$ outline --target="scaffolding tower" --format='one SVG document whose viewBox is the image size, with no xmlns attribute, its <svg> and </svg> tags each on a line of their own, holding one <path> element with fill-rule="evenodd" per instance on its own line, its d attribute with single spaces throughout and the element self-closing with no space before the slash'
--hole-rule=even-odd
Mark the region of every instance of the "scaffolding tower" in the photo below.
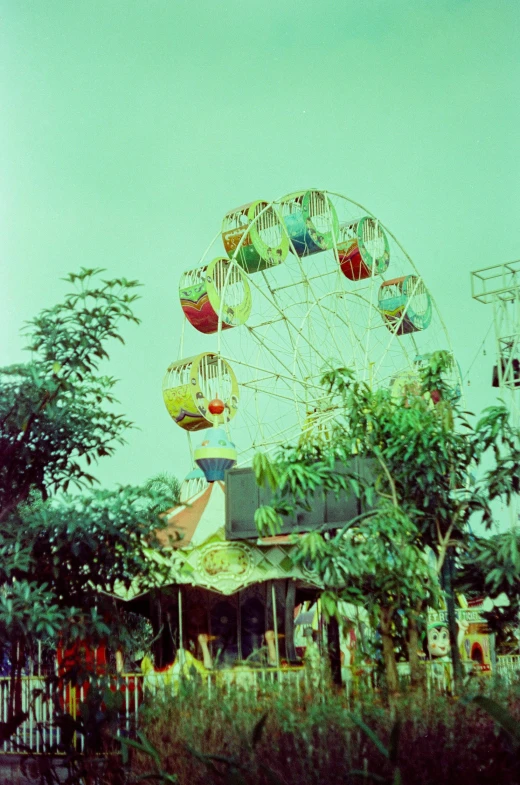
<svg viewBox="0 0 520 785">
<path fill-rule="evenodd" d="M 518 260 L 477 270 L 471 273 L 471 281 L 472 297 L 480 302 L 493 305 L 493 316 L 496 352 L 496 363 L 493 369 L 492 385 L 498 388 L 504 401 L 509 408 L 513 425 L 518 427 L 520 423 L 520 401 L 519 397 L 520 383 L 520 260 Z M 518 525 L 520 507 L 518 497 L 514 496 L 510 505 L 509 510 L 512 525 Z"/>
<path fill-rule="evenodd" d="M 509 400 L 513 411 L 518 410 L 518 401 L 514 391 L 520 389 L 520 260 L 480 269 L 471 273 L 472 297 L 485 304 L 492 304 L 496 347 L 496 364 L 493 371 L 492 385 L 501 389 Z"/>
</svg>

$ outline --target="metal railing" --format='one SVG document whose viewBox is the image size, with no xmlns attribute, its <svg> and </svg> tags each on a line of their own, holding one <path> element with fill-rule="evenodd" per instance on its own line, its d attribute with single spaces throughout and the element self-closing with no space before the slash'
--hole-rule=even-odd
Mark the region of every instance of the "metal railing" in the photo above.
<svg viewBox="0 0 520 785">
<path fill-rule="evenodd" d="M 299 693 L 305 689 L 312 678 L 321 678 L 321 674 L 311 674 L 309 670 L 302 666 L 286 667 L 247 668 L 238 666 L 230 669 L 217 670 L 210 672 L 206 678 L 206 683 L 209 696 L 216 690 L 222 690 L 228 693 L 233 689 L 249 690 L 256 693 L 267 691 L 275 687 L 295 689 Z"/>
</svg>

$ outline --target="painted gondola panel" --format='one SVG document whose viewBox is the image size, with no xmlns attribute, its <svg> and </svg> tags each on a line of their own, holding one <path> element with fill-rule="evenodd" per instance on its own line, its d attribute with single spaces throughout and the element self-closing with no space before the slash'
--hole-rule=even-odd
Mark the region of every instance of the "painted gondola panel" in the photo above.
<svg viewBox="0 0 520 785">
<path fill-rule="evenodd" d="M 181 427 L 185 430 L 192 432 L 207 428 L 212 424 L 197 408 L 193 399 L 193 389 L 190 383 L 173 388 L 167 389 L 163 391 L 164 400 L 168 411 L 173 420 Z"/>
<path fill-rule="evenodd" d="M 339 230 L 341 235 L 342 231 L 353 235 L 343 242 L 338 242 L 338 258 L 342 272 L 348 278 L 353 281 L 363 280 L 374 275 L 380 275 L 385 272 L 389 265 L 390 257 L 388 239 L 372 218 L 364 217 L 354 224 Z M 374 248 L 371 254 L 367 244 L 365 235 L 370 233 L 370 229 L 374 233 L 378 231 L 380 240 L 383 244 L 382 252 L 374 258 Z"/>
<path fill-rule="evenodd" d="M 218 359 L 217 355 L 210 353 L 203 353 L 194 357 L 183 360 L 173 364 L 168 368 L 163 384 L 163 396 L 166 407 L 171 417 L 180 427 L 190 432 L 229 422 L 235 416 L 238 406 L 238 385 L 234 372 L 226 361 Z M 206 394 L 213 398 L 211 387 L 216 381 L 219 387 L 227 390 L 224 400 L 224 410 L 216 415 L 210 413 L 208 409 L 210 402 Z"/>
<path fill-rule="evenodd" d="M 357 281 L 365 279 L 371 276 L 371 270 L 364 261 L 361 255 L 357 239 L 353 239 L 348 243 L 344 249 L 338 248 L 338 256 L 340 263 L 341 270 L 346 277 L 353 281 Z"/>
<path fill-rule="evenodd" d="M 379 308 L 387 327 L 398 335 L 403 335 L 422 330 L 429 326 L 432 316 L 432 309 L 431 300 L 422 281 L 413 275 L 409 275 L 387 281 L 380 287 L 379 296 Z M 418 300 L 422 297 L 423 301 Z"/>
<path fill-rule="evenodd" d="M 288 240 L 282 228 L 282 222 L 276 211 L 268 202 L 258 200 L 228 212 L 223 220 L 222 231 L 222 238 L 225 250 L 230 258 L 234 258 L 246 272 L 250 274 L 264 270 L 283 262 L 287 255 L 289 246 Z"/>
<path fill-rule="evenodd" d="M 206 283 L 202 283 L 186 289 L 182 289 L 180 293 L 180 300 L 182 309 L 190 324 L 202 333 L 209 334 L 215 333 L 218 329 L 218 325 L 219 315 L 214 309 L 210 301 Z M 222 321 L 222 330 L 228 329 L 233 326 Z"/>
<path fill-rule="evenodd" d="M 251 293 L 246 274 L 239 266 L 230 262 L 227 258 L 217 257 L 206 267 L 184 273 L 179 291 L 179 296 L 182 309 L 190 324 L 202 333 L 209 334 L 217 332 L 219 324 L 219 316 L 221 313 L 221 329 L 227 329 L 244 324 L 247 320 L 251 311 L 252 302 Z"/>
<path fill-rule="evenodd" d="M 285 216 L 284 221 L 286 227 L 294 249 L 299 257 L 309 256 L 327 249 L 323 240 L 323 236 L 307 223 L 303 214 L 300 212 Z"/>
<path fill-rule="evenodd" d="M 292 194 L 282 199 L 281 206 L 283 221 L 291 242 L 291 249 L 301 258 L 332 249 L 337 241 L 338 235 L 338 220 L 334 206 L 328 197 L 320 191 L 308 191 L 308 192 Z M 317 226 L 317 218 L 323 219 L 323 213 L 316 213 L 315 206 L 321 202 L 326 205 L 328 219 L 326 228 Z"/>
</svg>

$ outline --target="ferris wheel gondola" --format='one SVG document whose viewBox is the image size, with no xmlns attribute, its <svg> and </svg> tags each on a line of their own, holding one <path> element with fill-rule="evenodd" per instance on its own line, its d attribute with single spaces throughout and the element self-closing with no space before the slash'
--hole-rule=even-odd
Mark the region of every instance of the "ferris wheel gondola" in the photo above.
<svg viewBox="0 0 520 785">
<path fill-rule="evenodd" d="M 233 440 L 239 451 L 239 463 L 247 462 L 257 448 L 271 449 L 300 439 L 311 433 L 326 434 L 338 413 L 319 381 L 329 367 L 347 366 L 372 386 L 389 386 L 399 373 L 416 368 L 416 358 L 440 348 L 449 348 L 449 338 L 425 282 L 394 235 L 369 210 L 341 195 L 317 189 L 295 192 L 272 202 L 258 200 L 226 212 L 221 229 L 199 266 L 183 274 L 180 291 L 182 309 L 193 328 L 207 335 L 208 351 L 202 364 L 195 358 L 181 359 L 169 367 L 164 400 L 173 419 L 188 432 L 218 425 L 228 429 L 232 417 Z M 216 420 L 207 410 L 212 397 L 225 401 L 225 412 Z M 204 297 L 205 318 L 198 316 L 193 309 Z M 229 258 L 219 256 L 221 243 Z M 192 340 L 188 331 L 184 339 L 189 346 Z"/>
</svg>

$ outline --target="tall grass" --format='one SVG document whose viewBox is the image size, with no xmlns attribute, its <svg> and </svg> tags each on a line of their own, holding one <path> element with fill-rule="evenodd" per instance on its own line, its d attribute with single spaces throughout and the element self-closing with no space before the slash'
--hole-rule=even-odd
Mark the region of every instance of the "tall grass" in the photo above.
<svg viewBox="0 0 520 785">
<path fill-rule="evenodd" d="M 408 696 L 385 705 L 369 694 L 360 697 L 354 707 L 341 692 L 318 692 L 303 694 L 274 688 L 268 692 L 254 694 L 236 689 L 228 694 L 216 693 L 209 697 L 189 683 L 178 696 L 152 698 L 143 710 L 141 727 L 145 737 L 161 755 L 161 770 L 177 776 L 179 785 L 210 785 L 214 783 L 243 782 L 249 785 L 345 785 L 365 782 L 402 783 L 406 785 L 472 785 L 520 783 L 519 755 L 510 740 L 489 714 L 473 702 L 443 697 Z M 131 775 L 137 776 L 151 769 L 146 756 L 134 750 Z M 510 693 L 507 704 L 513 717 L 520 720 L 520 698 Z M 267 718 L 261 732 L 252 744 L 255 728 L 264 714 Z M 396 757 L 385 754 L 397 741 L 396 729 L 400 730 Z"/>
</svg>

